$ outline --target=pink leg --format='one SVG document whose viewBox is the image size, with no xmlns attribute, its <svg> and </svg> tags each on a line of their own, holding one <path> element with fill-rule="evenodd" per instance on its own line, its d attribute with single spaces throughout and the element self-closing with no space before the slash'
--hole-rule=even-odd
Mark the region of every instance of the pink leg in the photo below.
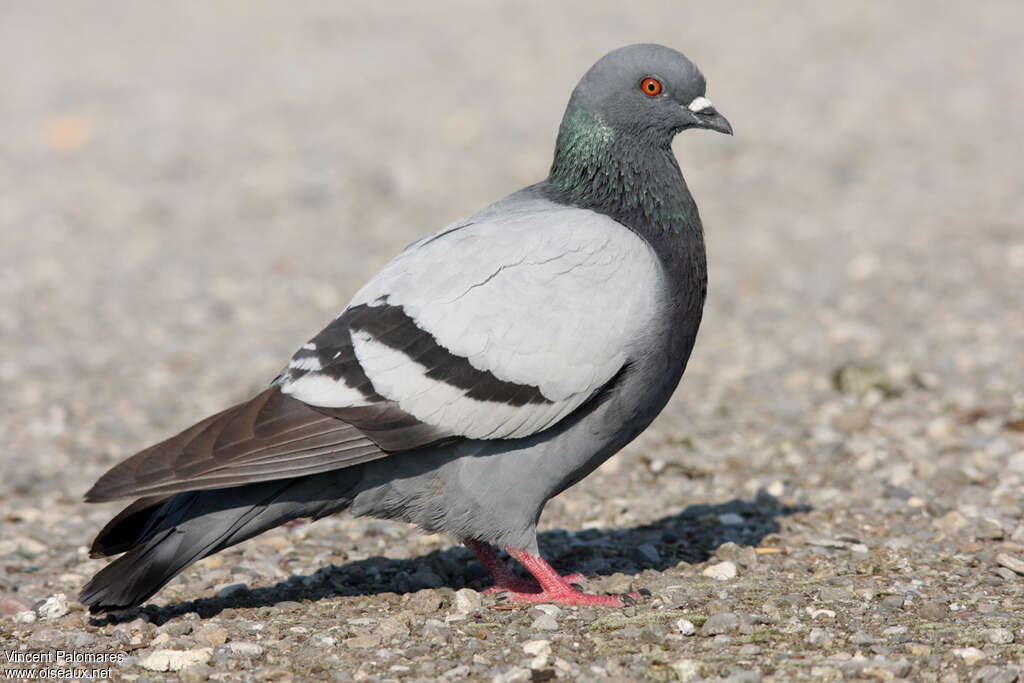
<svg viewBox="0 0 1024 683">
<path fill-rule="evenodd" d="M 540 593 L 542 589 L 540 584 L 534 579 L 524 579 L 515 575 L 500 558 L 490 544 L 474 540 L 463 540 L 464 544 L 475 554 L 478 559 L 494 578 L 496 584 L 483 592 L 488 594 L 505 592 L 522 593 Z M 586 578 L 578 572 L 561 577 L 570 584 L 582 583 Z"/>
<path fill-rule="evenodd" d="M 513 574 L 497 554 L 490 544 L 474 540 L 463 540 L 464 544 L 472 551 L 494 579 L 494 586 L 484 591 L 484 593 L 495 593 L 507 591 L 518 592 L 536 592 L 540 590 L 540 586 L 534 582 L 520 578 Z"/>
<path fill-rule="evenodd" d="M 479 541 L 467 540 L 466 544 L 495 578 L 495 585 L 487 593 L 505 593 L 508 599 L 514 602 L 541 602 L 580 605 L 624 606 L 633 602 L 640 596 L 635 592 L 624 596 L 610 595 L 598 595 L 583 593 L 571 584 L 584 580 L 580 574 L 574 574 L 562 577 L 542 558 L 517 549 L 507 548 L 509 553 L 534 575 L 536 581 L 523 580 L 515 576 L 500 559 L 490 545 Z"/>
</svg>

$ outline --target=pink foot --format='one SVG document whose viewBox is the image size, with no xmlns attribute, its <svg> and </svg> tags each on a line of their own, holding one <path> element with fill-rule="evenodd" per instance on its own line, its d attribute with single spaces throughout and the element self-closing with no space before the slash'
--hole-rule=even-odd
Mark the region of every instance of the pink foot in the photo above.
<svg viewBox="0 0 1024 683">
<path fill-rule="evenodd" d="M 625 595 L 600 595 L 584 593 L 573 584 L 582 582 L 585 578 L 580 574 L 576 573 L 565 576 L 560 575 L 542 558 L 517 549 L 507 548 L 508 552 L 533 574 L 534 579 L 522 579 L 514 575 L 501 560 L 489 544 L 473 540 L 465 540 L 466 544 L 495 578 L 495 585 L 483 592 L 490 594 L 501 593 L 505 599 L 514 602 L 554 603 L 572 605 L 594 605 L 622 607 L 636 602 L 640 596 L 636 592 Z"/>
<path fill-rule="evenodd" d="M 535 579 L 529 578 L 525 579 L 514 576 L 512 576 L 501 583 L 496 582 L 494 586 L 483 591 L 484 594 L 493 594 L 506 592 L 517 593 L 525 593 L 530 594 L 543 592 L 541 586 Z M 573 574 L 563 575 L 562 579 L 569 584 L 582 585 L 586 579 L 581 573 L 571 573 Z"/>
</svg>

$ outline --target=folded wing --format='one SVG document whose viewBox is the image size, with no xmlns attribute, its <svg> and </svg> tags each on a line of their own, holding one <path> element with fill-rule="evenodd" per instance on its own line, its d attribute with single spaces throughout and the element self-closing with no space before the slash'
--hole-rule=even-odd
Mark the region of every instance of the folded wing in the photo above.
<svg viewBox="0 0 1024 683">
<path fill-rule="evenodd" d="M 344 313 L 295 355 L 278 380 L 283 392 L 307 404 L 327 410 L 358 427 L 385 450 L 404 449 L 447 438 L 504 439 L 524 437 L 549 428 L 577 409 L 620 371 L 655 320 L 661 269 L 647 244 L 614 220 L 590 211 L 533 200 L 514 211 L 492 211 L 412 245 L 360 290 Z"/>
</svg>

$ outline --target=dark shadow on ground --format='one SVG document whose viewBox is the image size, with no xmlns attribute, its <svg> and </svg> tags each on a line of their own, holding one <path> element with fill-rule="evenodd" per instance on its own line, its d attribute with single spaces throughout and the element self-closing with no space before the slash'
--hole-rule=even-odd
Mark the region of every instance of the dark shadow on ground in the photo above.
<svg viewBox="0 0 1024 683">
<path fill-rule="evenodd" d="M 757 546 L 768 535 L 779 531 L 778 518 L 810 510 L 810 506 L 782 506 L 777 499 L 761 491 L 755 502 L 737 499 L 718 505 L 693 505 L 679 513 L 636 527 L 620 529 L 553 530 L 539 533 L 540 552 L 558 569 L 583 572 L 589 579 L 619 572 L 632 575 L 648 569 L 660 571 L 677 566 L 679 562 L 698 563 L 707 560 L 720 545 L 729 541 L 746 546 Z M 270 607 L 288 601 L 297 602 L 334 597 L 414 592 L 426 588 L 448 588 L 454 590 L 466 587 L 482 590 L 490 585 L 492 580 L 468 549 L 455 546 L 410 559 L 395 559 L 379 556 L 337 565 L 328 565 L 309 575 L 293 576 L 272 586 L 241 591 L 226 597 L 202 598 L 161 607 L 149 605 L 120 614 L 91 619 L 94 625 L 125 621 L 140 617 L 158 625 L 187 613 L 196 612 L 202 619 L 215 616 L 225 609 Z M 512 563 L 520 574 L 527 575 L 516 563 Z"/>
</svg>

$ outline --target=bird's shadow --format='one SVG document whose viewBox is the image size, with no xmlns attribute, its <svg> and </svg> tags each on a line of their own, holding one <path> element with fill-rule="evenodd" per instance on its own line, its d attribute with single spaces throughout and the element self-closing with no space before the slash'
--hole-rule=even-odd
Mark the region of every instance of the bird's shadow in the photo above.
<svg viewBox="0 0 1024 683">
<path fill-rule="evenodd" d="M 549 530 L 537 535 L 542 554 L 557 568 L 581 572 L 588 577 L 604 576 L 619 572 L 634 575 L 648 569 L 662 571 L 683 562 L 698 563 L 707 560 L 723 544 L 730 541 L 742 546 L 758 546 L 766 536 L 780 531 L 778 518 L 810 510 L 810 506 L 786 506 L 762 490 L 755 501 L 737 499 L 721 504 L 699 504 L 647 524 L 621 529 Z M 466 587 L 482 590 L 492 583 L 488 574 L 466 547 L 454 546 L 409 559 L 394 559 L 378 556 L 337 565 L 327 565 L 309 575 L 297 575 L 267 587 L 241 590 L 224 597 L 203 598 L 162 606 L 148 605 L 118 614 L 92 618 L 91 623 L 98 626 L 141 617 L 157 625 L 193 611 L 205 620 L 229 608 L 262 608 L 288 602 L 385 593 L 406 594 L 427 588 L 458 589 Z"/>
</svg>

